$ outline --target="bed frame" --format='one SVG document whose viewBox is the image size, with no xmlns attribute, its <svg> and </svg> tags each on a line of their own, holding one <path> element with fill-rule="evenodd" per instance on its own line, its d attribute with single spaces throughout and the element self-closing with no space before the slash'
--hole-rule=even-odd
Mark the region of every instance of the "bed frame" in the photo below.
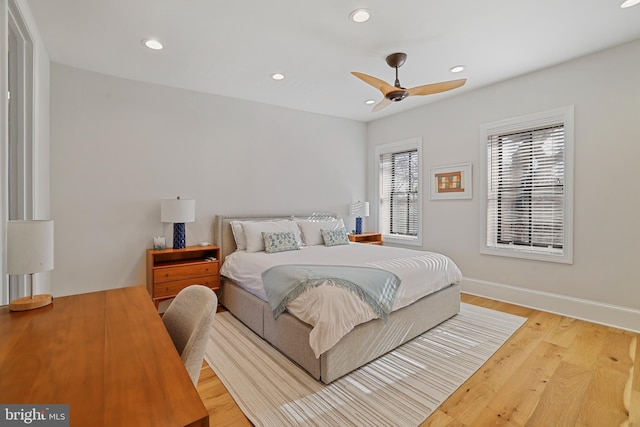
<svg viewBox="0 0 640 427">
<path fill-rule="evenodd" d="M 268 303 L 243 289 L 233 281 L 221 276 L 220 303 L 236 317 L 252 330 L 304 369 L 316 379 L 327 384 L 412 339 L 458 313 L 460 309 L 460 285 L 451 285 L 435 293 L 424 297 L 410 305 L 391 313 L 386 324 L 378 318 L 359 325 L 346 335 L 333 347 L 318 358 L 315 357 L 309 345 L 309 333 L 312 327 L 286 312 L 275 319 Z M 291 215 L 279 216 L 217 216 L 215 221 L 214 240 L 221 250 L 221 262 L 229 254 L 237 249 L 230 224 L 231 220 L 262 220 L 289 219 Z M 296 218 L 319 218 L 315 215 L 295 215 Z"/>
</svg>

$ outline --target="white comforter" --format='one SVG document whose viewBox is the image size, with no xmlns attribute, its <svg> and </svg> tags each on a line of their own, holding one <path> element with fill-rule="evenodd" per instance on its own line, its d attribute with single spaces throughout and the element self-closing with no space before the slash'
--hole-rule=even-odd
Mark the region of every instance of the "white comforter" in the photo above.
<svg viewBox="0 0 640 427">
<path fill-rule="evenodd" d="M 349 245 L 327 247 L 323 245 L 304 247 L 300 250 L 276 253 L 236 251 L 227 257 L 221 268 L 221 274 L 231 279 L 253 294 L 266 301 L 261 275 L 263 271 L 273 266 L 287 264 L 352 265 L 380 268 L 396 274 L 402 281 L 398 290 L 393 310 L 397 310 L 410 304 L 424 296 L 461 281 L 461 272 L 452 260 L 442 254 L 398 248 L 353 243 Z M 377 317 L 369 305 L 347 290 L 335 286 L 321 285 L 304 293 L 287 306 L 287 311 L 312 327 L 310 334 L 310 345 L 316 357 L 328 350 L 357 325 L 368 321 Z"/>
</svg>

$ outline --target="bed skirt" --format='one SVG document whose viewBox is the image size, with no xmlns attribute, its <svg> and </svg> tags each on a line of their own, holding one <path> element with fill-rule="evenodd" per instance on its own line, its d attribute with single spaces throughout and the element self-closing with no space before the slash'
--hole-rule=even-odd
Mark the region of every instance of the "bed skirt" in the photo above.
<svg viewBox="0 0 640 427">
<path fill-rule="evenodd" d="M 460 285 L 451 285 L 439 291 L 424 297 L 410 305 L 391 313 L 386 324 L 381 319 L 375 319 L 357 326 L 345 336 L 332 348 L 316 359 L 309 345 L 309 333 L 312 327 L 286 312 L 275 319 L 268 303 L 243 289 L 230 279 L 222 277 L 221 282 L 220 303 L 248 327 L 304 369 L 315 378 L 327 384 L 412 339 L 458 313 L 460 309 Z"/>
</svg>

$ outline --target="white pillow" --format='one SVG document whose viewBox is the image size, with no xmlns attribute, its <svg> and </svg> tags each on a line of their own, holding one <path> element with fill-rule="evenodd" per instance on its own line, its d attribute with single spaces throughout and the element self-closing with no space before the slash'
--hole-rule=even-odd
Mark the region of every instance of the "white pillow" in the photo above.
<svg viewBox="0 0 640 427">
<path fill-rule="evenodd" d="M 236 243 L 236 250 L 246 250 L 247 243 L 245 233 L 242 226 L 243 223 L 253 222 L 260 223 L 270 222 L 289 221 L 284 219 L 267 219 L 263 220 L 234 220 L 230 221 L 230 224 L 232 231 L 233 236 Z"/>
<path fill-rule="evenodd" d="M 346 227 L 342 219 L 336 219 L 338 220 L 324 221 L 296 220 L 297 223 L 301 230 L 304 243 L 309 246 L 316 245 L 324 245 L 324 242 L 321 230 L 334 230 Z"/>
<path fill-rule="evenodd" d="M 234 220 L 229 222 L 230 223 L 235 242 L 236 242 L 236 250 L 246 250 L 246 240 L 242 226 L 241 221 Z"/>
<path fill-rule="evenodd" d="M 301 243 L 301 237 L 300 230 L 295 222 L 290 220 L 281 220 L 279 221 L 266 221 L 262 222 L 242 221 L 241 224 L 246 240 L 246 252 L 254 252 L 265 251 L 264 239 L 262 233 L 263 232 L 293 232 L 297 242 Z"/>
</svg>

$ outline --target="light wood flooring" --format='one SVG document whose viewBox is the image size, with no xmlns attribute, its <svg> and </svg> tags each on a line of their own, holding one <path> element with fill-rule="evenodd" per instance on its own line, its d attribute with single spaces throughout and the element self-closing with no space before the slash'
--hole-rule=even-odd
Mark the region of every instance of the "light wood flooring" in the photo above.
<svg viewBox="0 0 640 427">
<path fill-rule="evenodd" d="M 439 407 L 421 426 L 453 427 L 474 426 L 524 426 L 557 427 L 563 426 L 624 427 L 640 427 L 640 351 L 639 334 L 487 299 L 463 294 L 461 301 L 529 318 L 525 324 L 466 382 Z M 251 426 L 213 371 L 204 363 L 197 389 L 210 415 L 210 426 Z"/>
</svg>

